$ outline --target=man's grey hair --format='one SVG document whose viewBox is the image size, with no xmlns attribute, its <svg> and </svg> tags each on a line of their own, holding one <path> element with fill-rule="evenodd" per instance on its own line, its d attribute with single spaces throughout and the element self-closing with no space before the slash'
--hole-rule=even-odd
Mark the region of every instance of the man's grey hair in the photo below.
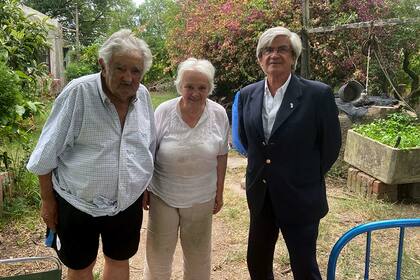
<svg viewBox="0 0 420 280">
<path fill-rule="evenodd" d="M 179 94 L 181 94 L 181 85 L 183 77 L 185 71 L 195 71 L 205 75 L 207 78 L 210 86 L 209 95 L 212 94 L 215 87 L 214 81 L 215 69 L 211 62 L 205 59 L 197 59 L 192 57 L 180 63 L 178 67 L 176 79 L 174 83 Z"/>
<path fill-rule="evenodd" d="M 302 50 L 302 43 L 300 37 L 295 33 L 284 27 L 274 27 L 269 29 L 268 29 L 260 36 L 257 47 L 256 54 L 257 58 L 260 59 L 262 55 L 263 50 L 271 45 L 273 40 L 278 36 L 287 36 L 290 40 L 293 51 L 293 55 L 295 60 L 295 62 L 293 66 L 293 70 L 295 70 L 297 62 Z"/>
<path fill-rule="evenodd" d="M 106 65 L 109 65 L 110 60 L 113 54 L 118 53 L 129 51 L 138 51 L 141 53 L 143 60 L 143 66 L 141 78 L 143 78 L 144 74 L 149 70 L 152 64 L 152 54 L 146 42 L 141 39 L 137 38 L 131 30 L 127 29 L 121 29 L 110 36 L 104 43 L 99 50 L 99 59 L 103 59 Z"/>
</svg>

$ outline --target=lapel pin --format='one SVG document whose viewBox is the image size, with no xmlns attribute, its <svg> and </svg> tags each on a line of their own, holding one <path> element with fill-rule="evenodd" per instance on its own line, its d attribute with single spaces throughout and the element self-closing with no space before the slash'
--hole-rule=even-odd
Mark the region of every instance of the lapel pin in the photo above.
<svg viewBox="0 0 420 280">
<path fill-rule="evenodd" d="M 294 105 L 293 103 L 290 103 L 290 108 L 293 109 Z"/>
</svg>

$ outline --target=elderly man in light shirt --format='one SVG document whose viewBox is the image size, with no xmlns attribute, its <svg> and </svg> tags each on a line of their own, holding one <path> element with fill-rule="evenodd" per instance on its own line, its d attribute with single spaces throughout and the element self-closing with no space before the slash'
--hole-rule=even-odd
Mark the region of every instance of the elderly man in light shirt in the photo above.
<svg viewBox="0 0 420 280">
<path fill-rule="evenodd" d="M 30 158 L 27 168 L 39 176 L 42 202 L 41 215 L 48 228 L 55 233 L 53 244 L 61 261 L 68 267 L 68 279 L 93 279 L 92 273 L 98 251 L 99 237 L 101 237 L 105 261 L 103 279 L 129 279 L 129 260 L 138 250 L 142 217 L 142 195 L 150 181 L 153 173 L 153 155 L 155 147 L 155 129 L 153 111 L 148 91 L 140 82 L 152 63 L 152 55 L 146 43 L 132 34 L 130 30 L 123 29 L 110 36 L 99 51 L 99 61 L 102 71 L 76 79 L 69 83 L 55 101 L 52 111 L 44 127 L 38 143 Z"/>
</svg>

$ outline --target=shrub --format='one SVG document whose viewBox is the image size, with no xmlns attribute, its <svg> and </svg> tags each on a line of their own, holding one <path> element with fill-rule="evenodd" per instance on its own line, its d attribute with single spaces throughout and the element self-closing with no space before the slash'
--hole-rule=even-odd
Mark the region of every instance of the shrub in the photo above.
<svg viewBox="0 0 420 280">
<path fill-rule="evenodd" d="M 95 73 L 96 71 L 89 65 L 83 62 L 73 62 L 68 65 L 65 72 L 65 76 L 67 81 L 70 81 L 76 78 L 89 74 Z"/>
<path fill-rule="evenodd" d="M 16 111 L 16 106 L 21 103 L 22 99 L 21 93 L 20 80 L 17 74 L 8 67 L 4 62 L 0 60 L 0 125 L 4 126 L 10 124 L 15 119 Z"/>
<path fill-rule="evenodd" d="M 175 19 L 179 24 L 170 31 L 168 41 L 168 49 L 172 66 L 174 70 L 180 62 L 190 56 L 209 59 L 214 65 L 217 70 L 215 80 L 217 86 L 214 95 L 233 97 L 234 92 L 240 88 L 263 77 L 263 73 L 258 64 L 255 53 L 258 37 L 263 31 L 270 27 L 283 25 L 295 31 L 300 29 L 300 13 L 292 13 L 291 10 L 298 11 L 301 5 L 292 1 L 284 0 L 279 1 L 239 0 L 225 1 L 227 0 L 210 1 L 184 0 L 179 2 L 180 10 Z"/>
</svg>

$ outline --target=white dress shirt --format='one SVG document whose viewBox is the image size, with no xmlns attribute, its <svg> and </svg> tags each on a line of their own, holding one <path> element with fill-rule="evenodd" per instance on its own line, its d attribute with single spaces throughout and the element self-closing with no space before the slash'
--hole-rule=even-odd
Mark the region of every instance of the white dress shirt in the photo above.
<svg viewBox="0 0 420 280">
<path fill-rule="evenodd" d="M 284 84 L 277 90 L 273 97 L 269 89 L 267 79 L 265 79 L 265 85 L 263 105 L 262 112 L 262 119 L 265 139 L 267 142 L 270 137 L 277 113 L 282 103 L 283 99 L 291 78 L 291 73 L 288 78 Z"/>
<path fill-rule="evenodd" d="M 153 111 L 149 94 L 146 88 L 140 84 L 137 94 L 130 104 L 123 129 L 116 109 L 102 89 L 100 73 L 77 78 L 69 83 L 55 101 L 52 111 L 44 127 L 36 147 L 29 160 L 27 168 L 34 173 L 40 175 L 47 174 L 52 171 L 54 190 L 67 201 L 76 208 L 95 217 L 108 215 L 112 216 L 132 205 L 140 196 L 146 188 L 150 181 L 153 173 L 153 155 L 155 147 L 155 131 Z"/>
</svg>

